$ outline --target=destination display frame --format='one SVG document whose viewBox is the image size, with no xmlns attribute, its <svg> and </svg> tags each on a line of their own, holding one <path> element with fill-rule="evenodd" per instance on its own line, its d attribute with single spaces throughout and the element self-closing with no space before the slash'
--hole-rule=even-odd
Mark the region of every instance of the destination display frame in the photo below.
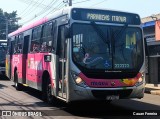
<svg viewBox="0 0 160 119">
<path fill-rule="evenodd" d="M 90 9 L 77 8 L 73 8 L 71 12 L 72 19 L 76 20 L 89 21 L 99 22 L 112 23 L 125 24 L 136 25 L 140 25 L 141 23 L 141 22 L 140 18 L 138 14 L 123 12 L 107 10 Z"/>
</svg>

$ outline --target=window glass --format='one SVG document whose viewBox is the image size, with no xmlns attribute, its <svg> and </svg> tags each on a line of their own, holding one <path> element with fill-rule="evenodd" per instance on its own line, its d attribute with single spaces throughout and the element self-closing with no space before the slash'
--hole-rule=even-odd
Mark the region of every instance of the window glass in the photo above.
<svg viewBox="0 0 160 119">
<path fill-rule="evenodd" d="M 23 39 L 23 34 L 20 34 L 17 38 L 17 52 L 18 54 L 22 53 L 22 49 Z"/>
<path fill-rule="evenodd" d="M 114 70 L 125 69 L 123 70 L 130 69 L 138 69 L 141 65 L 143 62 L 143 50 L 142 33 L 140 29 L 139 28 L 129 27 L 122 31 L 122 29 L 124 29 L 124 26 L 117 26 L 97 25 L 95 26 L 87 24 L 73 24 L 72 28 L 73 34 L 72 39 L 73 49 L 72 47 L 73 60 L 77 66 L 89 69 L 101 69 Z"/>
<path fill-rule="evenodd" d="M 52 44 L 53 46 L 53 26 L 52 22 L 45 24 L 43 27 L 42 39 L 41 52 L 51 52 L 53 49 Z"/>
<path fill-rule="evenodd" d="M 41 34 L 41 26 L 34 28 L 32 34 L 31 46 L 30 51 L 32 53 L 40 52 L 40 48 L 41 42 L 40 44 Z"/>
</svg>

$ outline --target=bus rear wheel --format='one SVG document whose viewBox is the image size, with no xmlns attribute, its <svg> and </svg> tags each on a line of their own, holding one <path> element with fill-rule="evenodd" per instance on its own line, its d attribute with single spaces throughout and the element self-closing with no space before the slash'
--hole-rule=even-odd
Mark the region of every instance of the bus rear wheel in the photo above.
<svg viewBox="0 0 160 119">
<path fill-rule="evenodd" d="M 14 82 L 16 90 L 21 90 L 21 87 L 19 83 L 18 82 L 18 76 L 17 71 L 15 71 L 14 76 Z"/>
</svg>

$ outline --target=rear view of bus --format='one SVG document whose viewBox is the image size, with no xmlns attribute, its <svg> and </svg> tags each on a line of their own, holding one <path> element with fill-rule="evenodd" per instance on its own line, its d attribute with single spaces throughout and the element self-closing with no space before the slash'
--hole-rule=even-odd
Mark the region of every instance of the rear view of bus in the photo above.
<svg viewBox="0 0 160 119">
<path fill-rule="evenodd" d="M 144 95 L 145 75 L 144 54 L 144 43 L 142 34 L 142 30 L 140 27 L 140 17 L 136 14 L 127 13 L 114 11 L 103 10 L 83 9 L 72 9 L 71 14 L 72 18 L 71 31 L 71 51 L 70 72 L 70 76 L 69 80 L 75 80 L 76 85 L 70 84 L 71 91 L 74 92 L 69 94 L 76 100 L 81 99 L 100 99 L 109 100 L 127 98 L 142 98 Z"/>
</svg>

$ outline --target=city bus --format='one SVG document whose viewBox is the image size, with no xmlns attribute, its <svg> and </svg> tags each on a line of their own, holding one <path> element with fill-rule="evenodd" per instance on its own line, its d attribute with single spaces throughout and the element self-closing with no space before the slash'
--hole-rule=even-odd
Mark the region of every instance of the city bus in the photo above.
<svg viewBox="0 0 160 119">
<path fill-rule="evenodd" d="M 5 75 L 5 60 L 6 56 L 7 44 L 7 40 L 0 40 L 0 73 L 1 77 L 3 75 Z"/>
<path fill-rule="evenodd" d="M 18 90 L 26 86 L 36 89 L 42 92 L 42 99 L 49 102 L 54 102 L 55 99 L 59 99 L 68 102 L 87 100 L 104 100 L 108 101 L 118 99 L 143 98 L 144 94 L 145 78 L 145 54 L 143 33 L 141 27 L 141 20 L 138 14 L 119 11 L 100 9 L 95 9 L 75 7 L 67 7 L 52 14 L 23 27 L 9 34 L 8 39 L 8 50 L 6 63 L 7 67 L 7 76 L 13 80 L 15 84 L 15 88 Z"/>
</svg>

